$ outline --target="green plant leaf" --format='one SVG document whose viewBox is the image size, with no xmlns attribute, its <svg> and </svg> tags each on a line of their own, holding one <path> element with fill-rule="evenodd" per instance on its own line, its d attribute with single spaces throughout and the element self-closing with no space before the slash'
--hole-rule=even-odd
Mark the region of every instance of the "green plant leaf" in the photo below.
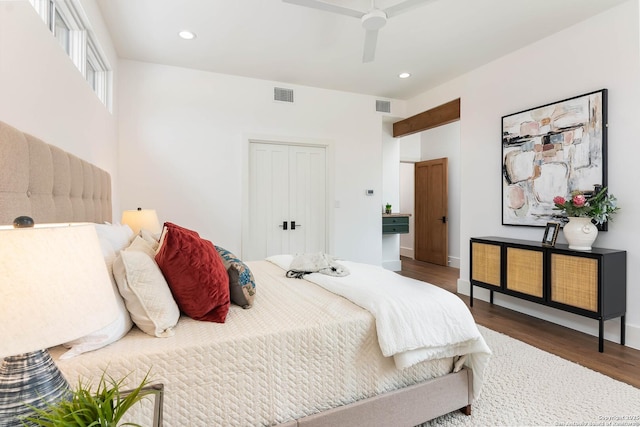
<svg viewBox="0 0 640 427">
<path fill-rule="evenodd" d="M 125 426 L 142 427 L 134 423 L 119 424 L 120 421 L 134 405 L 153 393 L 153 390 L 143 390 L 150 383 L 148 371 L 139 385 L 131 391 L 122 390 L 126 379 L 128 375 L 118 381 L 107 375 L 105 370 L 101 376 L 95 392 L 93 392 L 91 383 L 79 379 L 77 389 L 72 392 L 69 400 L 64 400 L 48 405 L 44 410 L 30 406 L 36 415 L 25 418 L 22 422 L 23 426 L 28 426 L 27 422 L 43 427 L 112 427 Z"/>
</svg>

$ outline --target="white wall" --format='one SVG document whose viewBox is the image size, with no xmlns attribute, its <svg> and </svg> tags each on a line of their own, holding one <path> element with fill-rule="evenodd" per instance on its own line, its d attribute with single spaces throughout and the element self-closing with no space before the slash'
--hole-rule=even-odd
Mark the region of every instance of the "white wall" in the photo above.
<svg viewBox="0 0 640 427">
<path fill-rule="evenodd" d="M 399 138 L 400 150 L 400 161 L 405 162 L 417 162 L 421 160 L 421 133 L 416 133 L 411 135 L 410 135 Z"/>
<path fill-rule="evenodd" d="M 415 114 L 457 97 L 461 98 L 460 144 L 461 160 L 461 276 L 459 291 L 468 292 L 469 266 L 469 238 L 476 236 L 505 236 L 540 241 L 544 229 L 531 227 L 510 227 L 501 225 L 501 133 L 500 118 L 504 115 L 604 88 L 609 89 L 608 180 L 610 191 L 618 197 L 621 209 L 607 232 L 599 234 L 596 246 L 627 250 L 627 344 L 640 349 L 640 243 L 635 222 L 640 206 L 635 184 L 632 179 L 640 149 L 637 139 L 637 122 L 640 112 L 640 51 L 638 0 L 631 0 L 619 6 L 515 52 L 412 99 L 408 103 L 408 114 Z M 598 322 L 502 295 L 496 295 L 497 303 L 596 335 Z M 618 341 L 619 337 L 619 320 L 606 321 L 606 338 Z M 478 297 L 487 298 L 487 293 L 478 288 Z"/>
<path fill-rule="evenodd" d="M 421 160 L 429 160 L 443 158 L 448 158 L 448 242 L 449 246 L 448 251 L 448 260 L 449 266 L 459 268 L 460 266 L 460 183 L 460 122 L 457 121 L 452 123 L 434 128 L 420 133 L 421 137 Z"/>
<path fill-rule="evenodd" d="M 400 212 L 410 214 L 409 221 L 409 233 L 400 235 L 400 255 L 411 258 L 415 257 L 414 251 L 415 249 L 415 234 L 414 230 L 415 224 L 415 163 L 411 162 L 400 163 Z"/>
<path fill-rule="evenodd" d="M 383 124 L 382 137 L 382 176 L 383 182 L 382 186 L 383 202 L 380 208 L 381 214 L 385 209 L 385 205 L 388 203 L 392 205 L 392 213 L 400 213 L 400 145 L 398 139 L 393 138 L 393 120 L 387 118 Z M 382 266 L 390 270 L 395 271 L 401 270 L 400 253 L 400 235 L 396 234 L 388 234 L 382 236 Z M 380 233 L 382 233 L 382 226 L 380 226 Z"/>
<path fill-rule="evenodd" d="M 400 211 L 411 215 L 409 218 L 409 233 L 400 235 L 400 255 L 405 256 L 414 259 L 415 239 L 414 227 L 415 221 L 414 200 L 415 196 L 414 191 L 415 187 L 414 183 L 415 175 L 414 163 L 421 160 L 421 133 L 416 133 L 399 139 L 400 149 L 400 161 L 406 163 L 401 163 L 400 168 Z"/>
<path fill-rule="evenodd" d="M 156 209 L 161 221 L 170 221 L 198 231 L 204 237 L 240 255 L 243 229 L 242 220 L 246 210 L 244 181 L 248 162 L 248 139 L 259 135 L 269 139 L 318 139 L 331 142 L 332 151 L 330 179 L 333 184 L 330 219 L 331 241 L 330 252 L 337 256 L 381 265 L 382 252 L 381 220 L 382 190 L 382 114 L 375 112 L 375 97 L 298 86 L 174 67 L 130 61 L 121 61 L 119 85 L 120 106 L 119 119 L 120 164 L 122 203 L 124 209 L 143 207 Z M 273 86 L 283 86 L 295 90 L 295 104 L 273 102 Z M 365 189 L 374 189 L 375 197 L 365 196 Z M 394 111 L 396 103 L 392 102 L 392 113 L 405 114 Z"/>
<path fill-rule="evenodd" d="M 383 180 L 382 187 L 382 202 L 380 208 L 380 213 L 384 212 L 386 203 L 392 204 L 392 212 L 396 213 L 400 212 L 400 201 L 399 196 L 400 178 L 399 174 L 400 150 L 399 140 L 393 137 L 393 121 L 384 121 L 382 132 L 382 176 Z"/>
<path fill-rule="evenodd" d="M 113 183 L 117 183 L 117 122 L 100 101 L 28 1 L 1 1 L 0 6 L 0 120 L 95 164 L 111 173 Z M 85 0 L 83 4 L 116 75 L 117 60 L 111 42 L 104 30 L 101 16 L 97 13 L 94 0 Z M 118 193 L 114 190 L 114 219 L 119 219 L 120 210 Z"/>
</svg>

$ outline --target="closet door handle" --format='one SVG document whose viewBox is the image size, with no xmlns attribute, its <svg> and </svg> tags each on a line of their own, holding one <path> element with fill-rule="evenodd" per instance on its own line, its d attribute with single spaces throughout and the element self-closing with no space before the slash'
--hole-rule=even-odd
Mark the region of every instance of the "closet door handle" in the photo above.
<svg viewBox="0 0 640 427">
<path fill-rule="evenodd" d="M 282 225 L 277 226 L 283 229 L 283 230 L 287 230 L 288 229 L 288 225 L 287 221 L 283 221 Z M 294 229 L 294 225 L 292 222 L 292 229 Z"/>
<path fill-rule="evenodd" d="M 298 228 L 303 226 L 300 224 L 296 224 L 296 222 L 295 221 L 291 221 L 291 230 L 295 230 L 297 226 Z"/>
</svg>

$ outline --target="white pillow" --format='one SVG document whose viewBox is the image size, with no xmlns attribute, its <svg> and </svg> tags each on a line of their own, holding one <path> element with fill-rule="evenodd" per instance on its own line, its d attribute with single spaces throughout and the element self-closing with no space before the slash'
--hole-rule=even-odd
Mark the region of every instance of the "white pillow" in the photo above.
<svg viewBox="0 0 640 427">
<path fill-rule="evenodd" d="M 95 228 L 100 241 L 104 240 L 110 243 L 112 247 L 116 252 L 116 253 L 125 248 L 130 244 L 134 236 L 132 229 L 127 224 L 110 224 L 107 223 L 103 224 L 95 224 Z"/>
<path fill-rule="evenodd" d="M 148 243 L 155 252 L 158 248 L 159 244 L 159 240 L 160 234 L 155 234 L 145 229 L 141 229 L 139 233 L 139 236 L 146 242 Z"/>
<path fill-rule="evenodd" d="M 95 228 L 98 236 L 103 255 L 110 277 L 116 298 L 118 310 L 118 317 L 108 325 L 99 330 L 70 342 L 63 345 L 71 349 L 62 355 L 61 354 L 60 359 L 68 359 L 82 353 L 98 349 L 114 342 L 126 335 L 133 325 L 131 318 L 123 300 L 119 292 L 112 273 L 113 263 L 118 252 L 128 246 L 133 235 L 133 231 L 127 225 L 95 224 Z"/>
<path fill-rule="evenodd" d="M 60 359 L 68 359 L 83 353 L 99 349 L 120 339 L 127 334 L 132 327 L 133 323 L 123 301 L 118 292 L 117 288 L 113 287 L 117 297 L 118 316 L 113 322 L 97 331 L 75 340 L 64 344 L 64 346 L 70 348 L 69 350 L 60 356 Z"/>
<path fill-rule="evenodd" d="M 114 274 L 118 287 L 133 321 L 141 330 L 150 335 L 158 337 L 168 337 L 174 334 L 173 328 L 179 320 L 180 312 L 167 283 L 161 271 L 153 258 L 154 250 L 142 237 L 137 236 L 126 250 L 121 251 L 114 262 Z"/>
<path fill-rule="evenodd" d="M 160 236 L 158 240 L 158 245 L 155 250 L 155 254 L 156 256 L 159 252 L 164 243 L 164 241 L 168 232 L 168 228 L 165 226 L 163 226 L 163 228 L 160 234 Z"/>
<path fill-rule="evenodd" d="M 129 246 L 134 237 L 133 232 L 129 226 L 125 225 L 95 224 L 94 227 L 98 236 L 105 262 L 113 284 L 115 285 L 115 281 L 113 277 L 112 270 L 113 263 L 117 254 L 122 250 Z"/>
</svg>

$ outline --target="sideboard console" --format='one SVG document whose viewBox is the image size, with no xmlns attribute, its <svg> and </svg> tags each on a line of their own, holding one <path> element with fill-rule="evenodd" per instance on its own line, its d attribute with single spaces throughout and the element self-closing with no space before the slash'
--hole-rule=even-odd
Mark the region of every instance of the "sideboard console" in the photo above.
<svg viewBox="0 0 640 427">
<path fill-rule="evenodd" d="M 547 306 L 599 320 L 599 351 L 603 352 L 604 321 L 621 317 L 621 335 L 620 342 L 623 346 L 625 341 L 626 285 L 626 251 L 598 248 L 593 247 L 591 251 L 578 251 L 569 249 L 567 245 L 558 244 L 554 248 L 537 242 L 497 237 L 481 237 L 470 239 L 470 305 L 473 306 L 473 287 L 478 286 L 490 290 L 490 302 L 493 303 L 493 293 L 497 292 L 528 300 Z"/>
</svg>

